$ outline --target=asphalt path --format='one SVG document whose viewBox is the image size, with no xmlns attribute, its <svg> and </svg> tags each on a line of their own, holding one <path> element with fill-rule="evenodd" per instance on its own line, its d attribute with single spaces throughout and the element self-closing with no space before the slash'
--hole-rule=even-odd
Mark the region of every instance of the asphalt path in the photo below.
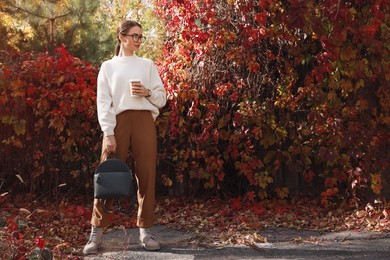
<svg viewBox="0 0 390 260">
<path fill-rule="evenodd" d="M 162 246 L 161 250 L 154 252 L 145 251 L 138 243 L 138 229 L 127 229 L 111 231 L 104 234 L 103 247 L 97 255 L 86 256 L 84 259 L 92 259 L 96 260 L 105 259 L 137 259 L 141 260 L 146 259 L 188 260 L 197 259 L 222 259 L 226 260 L 235 259 L 362 259 L 390 259 L 390 233 L 381 233 L 365 231 L 320 232 L 308 230 L 300 230 L 284 228 L 266 228 L 257 232 L 268 239 L 266 243 L 256 243 L 251 246 L 214 246 L 201 243 L 190 243 L 198 237 L 193 233 L 180 231 L 169 228 L 165 226 L 158 225 L 153 227 L 153 233 Z"/>
</svg>

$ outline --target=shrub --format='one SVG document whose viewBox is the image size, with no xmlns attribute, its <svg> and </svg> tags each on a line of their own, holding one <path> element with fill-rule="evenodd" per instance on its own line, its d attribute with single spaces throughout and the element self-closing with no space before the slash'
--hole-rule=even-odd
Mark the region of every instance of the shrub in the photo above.
<svg viewBox="0 0 390 260">
<path fill-rule="evenodd" d="M 0 103 L 1 108 L 0 115 L 0 151 L 1 155 L 0 172 L 3 187 L 18 188 L 18 192 L 22 191 L 35 192 L 47 192 L 69 183 L 69 190 L 91 185 L 90 176 L 86 174 L 91 172 L 99 156 L 100 131 L 98 127 L 95 102 L 96 96 L 96 84 L 97 70 L 90 64 L 82 61 L 70 55 L 63 47 L 58 47 L 54 55 L 28 53 L 21 55 L 13 53 L 3 53 L 1 62 Z"/>
<path fill-rule="evenodd" d="M 354 193 L 356 187 L 371 187 L 373 192 L 380 193 L 383 178 L 389 174 L 388 156 L 389 96 L 388 84 L 389 78 L 388 17 L 389 5 L 387 0 L 369 1 L 268 1 L 172 1 L 158 0 L 159 12 L 167 25 L 167 37 L 161 63 L 161 73 L 168 91 L 169 103 L 159 123 L 161 131 L 161 161 L 162 181 L 169 186 L 180 182 L 191 193 L 212 191 L 240 195 L 252 190 L 261 198 L 277 195 L 280 199 L 288 196 L 291 188 L 300 188 L 303 180 L 312 185 L 317 184 L 325 204 L 342 190 Z M 300 182 L 294 186 L 286 180 L 292 177 Z"/>
</svg>

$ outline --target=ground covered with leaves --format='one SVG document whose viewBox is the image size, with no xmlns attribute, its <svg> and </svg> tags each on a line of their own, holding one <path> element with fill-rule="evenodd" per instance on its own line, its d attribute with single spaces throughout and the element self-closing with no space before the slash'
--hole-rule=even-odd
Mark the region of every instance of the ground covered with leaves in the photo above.
<svg viewBox="0 0 390 260">
<path fill-rule="evenodd" d="M 257 201 L 239 197 L 231 199 L 211 198 L 183 198 L 161 197 L 157 201 L 156 209 L 157 223 L 178 229 L 191 231 L 197 233 L 200 240 L 210 240 L 216 245 L 250 245 L 254 243 L 265 242 L 260 230 L 266 227 L 283 227 L 324 231 L 359 230 L 369 230 L 381 232 L 390 232 L 390 203 L 385 200 L 375 200 L 370 203 L 365 203 L 359 206 L 356 201 L 352 201 L 336 203 L 323 207 L 319 201 L 302 198 L 288 201 L 282 200 L 275 200 Z M 2 259 L 21 259 L 34 258 L 39 259 L 37 255 L 51 254 L 58 259 L 82 259 L 81 249 L 86 242 L 90 227 L 90 220 L 92 209 L 90 201 L 83 197 L 69 199 L 32 199 L 27 195 L 20 195 L 13 198 L 7 196 L 1 196 L 0 223 L 0 250 Z M 109 229 L 126 228 L 135 228 L 135 209 L 129 213 L 118 213 Z M 122 202 L 124 211 L 128 205 Z"/>
</svg>

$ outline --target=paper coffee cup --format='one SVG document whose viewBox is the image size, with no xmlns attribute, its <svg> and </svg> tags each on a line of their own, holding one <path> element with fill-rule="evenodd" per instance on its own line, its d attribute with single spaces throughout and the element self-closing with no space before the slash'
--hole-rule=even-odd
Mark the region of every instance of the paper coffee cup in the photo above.
<svg viewBox="0 0 390 260">
<path fill-rule="evenodd" d="M 129 85 L 130 91 L 131 96 L 138 96 L 134 94 L 133 95 L 133 91 L 132 89 L 133 83 L 139 83 L 142 81 L 139 79 L 132 79 L 129 81 Z"/>
</svg>

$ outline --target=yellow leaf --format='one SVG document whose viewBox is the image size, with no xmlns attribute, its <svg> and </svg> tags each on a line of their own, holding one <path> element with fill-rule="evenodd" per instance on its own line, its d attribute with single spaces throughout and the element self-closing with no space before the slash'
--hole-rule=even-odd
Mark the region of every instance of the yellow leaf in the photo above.
<svg viewBox="0 0 390 260">
<path fill-rule="evenodd" d="M 258 192 L 258 194 L 259 198 L 264 199 L 268 197 L 268 193 L 266 191 L 262 190 Z"/>
<path fill-rule="evenodd" d="M 367 100 L 363 99 L 359 100 L 358 100 L 356 104 L 356 107 L 361 111 L 368 109 L 368 107 L 369 105 Z"/>
<path fill-rule="evenodd" d="M 327 96 L 329 100 L 333 100 L 337 98 L 337 95 L 335 91 L 333 90 L 329 91 L 329 92 Z"/>
<path fill-rule="evenodd" d="M 340 85 L 341 89 L 345 91 L 346 92 L 352 92 L 353 90 L 353 85 L 351 81 L 347 80 L 344 80 L 344 79 L 340 81 Z"/>
<path fill-rule="evenodd" d="M 63 131 L 64 127 L 64 122 L 58 117 L 54 117 L 56 118 L 50 119 L 49 127 L 51 127 L 57 129 L 59 131 Z"/>
<path fill-rule="evenodd" d="M 377 173 L 375 174 L 371 174 L 371 188 L 375 194 L 380 194 L 382 189 L 382 185 L 381 174 Z"/>
<path fill-rule="evenodd" d="M 14 120 L 14 124 L 13 122 L 15 132 L 17 135 L 21 135 L 25 134 L 26 126 L 25 128 L 26 124 L 26 120 L 22 119 L 20 120 L 16 120 L 16 123 Z"/>
<path fill-rule="evenodd" d="M 263 138 L 261 139 L 260 144 L 262 145 L 266 148 L 270 147 L 271 145 L 275 144 L 274 132 L 264 132 Z"/>
<path fill-rule="evenodd" d="M 358 89 L 365 86 L 365 82 L 364 79 L 359 79 L 355 85 L 355 88 Z"/>
<path fill-rule="evenodd" d="M 278 195 L 278 197 L 282 199 L 287 198 L 289 193 L 289 189 L 286 187 L 282 187 L 284 188 L 276 188 L 275 190 Z"/>
<path fill-rule="evenodd" d="M 4 124 L 11 124 L 14 117 L 12 117 L 8 115 L 3 115 L 5 116 L 1 116 L 0 119 L 1 119 L 0 122 Z"/>
<path fill-rule="evenodd" d="M 356 57 L 356 55 L 357 51 L 351 48 L 353 47 L 349 46 L 347 48 L 342 51 L 341 50 L 340 56 L 341 60 L 346 61 L 350 61 L 351 59 L 355 59 Z"/>
<path fill-rule="evenodd" d="M 227 0 L 228 5 L 232 6 L 233 5 L 235 4 L 235 0 Z"/>
<path fill-rule="evenodd" d="M 59 87 L 64 80 L 64 76 L 62 74 L 57 80 L 57 84 Z"/>
</svg>

